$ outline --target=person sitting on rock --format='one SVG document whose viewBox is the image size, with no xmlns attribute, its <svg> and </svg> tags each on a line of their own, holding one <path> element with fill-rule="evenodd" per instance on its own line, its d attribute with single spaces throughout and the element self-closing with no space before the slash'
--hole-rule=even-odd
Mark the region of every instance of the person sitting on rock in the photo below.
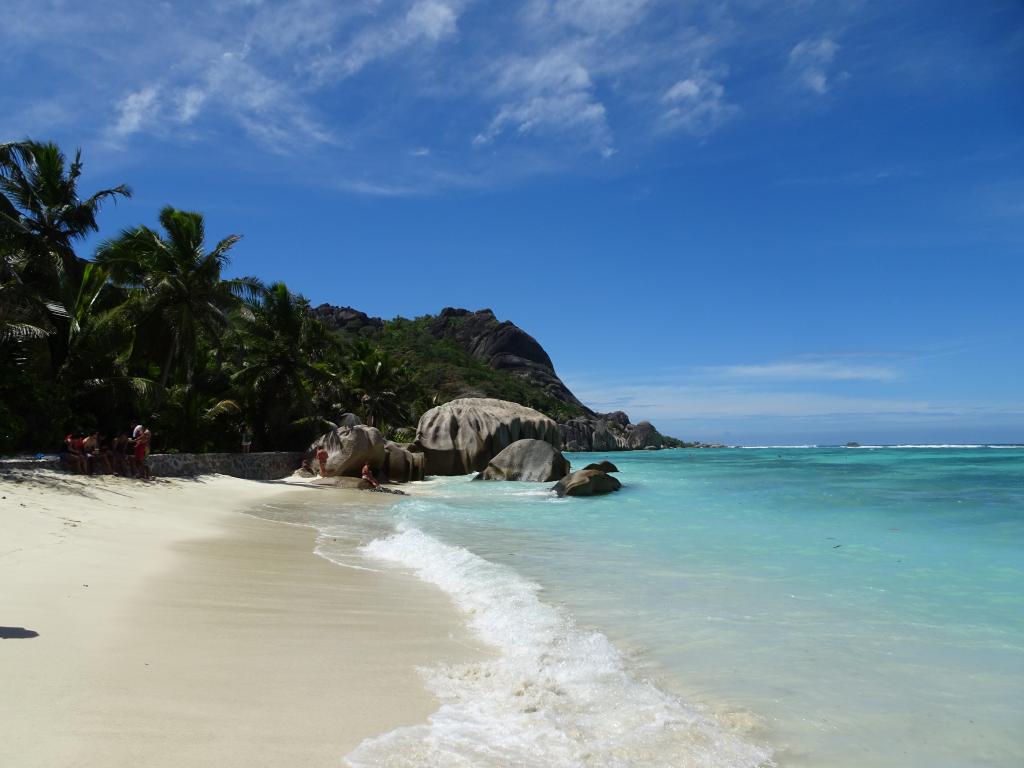
<svg viewBox="0 0 1024 768">
<path fill-rule="evenodd" d="M 320 444 L 317 449 L 315 456 L 319 464 L 320 474 L 321 477 L 326 477 L 326 466 L 329 455 L 324 445 Z"/>
<path fill-rule="evenodd" d="M 103 443 L 99 431 L 94 431 L 83 439 L 83 453 L 86 459 L 88 474 L 98 474 L 96 473 L 109 474 L 111 471 L 108 454 L 103 450 Z"/>
<path fill-rule="evenodd" d="M 64 447 L 61 453 L 61 460 L 74 474 L 85 474 L 87 463 L 82 448 L 82 440 L 73 432 L 65 436 Z"/>
<path fill-rule="evenodd" d="M 363 466 L 361 475 L 363 480 L 370 484 L 373 489 L 379 488 L 379 482 L 376 480 L 368 463 Z"/>
</svg>

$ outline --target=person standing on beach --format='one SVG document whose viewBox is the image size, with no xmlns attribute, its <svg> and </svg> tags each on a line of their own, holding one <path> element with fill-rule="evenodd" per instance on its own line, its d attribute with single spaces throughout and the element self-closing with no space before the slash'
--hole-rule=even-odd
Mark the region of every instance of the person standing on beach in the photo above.
<svg viewBox="0 0 1024 768">
<path fill-rule="evenodd" d="M 149 429 L 140 424 L 136 429 L 138 432 L 138 436 L 135 440 L 134 457 L 134 464 L 141 479 L 150 479 L 150 475 L 148 467 L 145 460 L 149 450 L 150 441 L 152 436 Z"/>
<path fill-rule="evenodd" d="M 242 447 L 242 452 L 245 454 L 249 454 L 252 440 L 252 436 L 251 432 L 247 426 L 243 426 L 241 441 Z"/>
<path fill-rule="evenodd" d="M 324 445 L 320 444 L 316 452 L 316 458 L 319 464 L 320 474 L 321 477 L 326 477 L 326 465 L 329 455 Z"/>
</svg>

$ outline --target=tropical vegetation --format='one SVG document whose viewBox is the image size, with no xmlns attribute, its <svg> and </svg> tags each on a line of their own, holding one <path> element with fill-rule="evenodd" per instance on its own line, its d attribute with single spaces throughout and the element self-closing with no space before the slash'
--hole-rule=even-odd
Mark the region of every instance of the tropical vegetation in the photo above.
<svg viewBox="0 0 1024 768">
<path fill-rule="evenodd" d="M 424 409 L 462 393 L 476 392 L 523 402 L 560 419 L 574 411 L 516 377 L 491 369 L 450 340 L 433 338 L 426 330 L 428 318 L 392 320 L 370 336 L 331 330 L 311 314 L 308 301 L 280 282 L 268 284 L 255 277 L 228 275 L 241 238 L 237 234 L 209 243 L 202 214 L 169 206 L 159 211 L 157 229 L 142 223 L 101 242 L 89 258 L 79 250 L 83 241 L 99 232 L 101 208 L 132 195 L 126 184 L 89 193 L 79 189 L 83 166 L 79 151 L 70 159 L 56 144 L 27 140 L 0 145 L 0 452 L 55 450 L 67 432 L 98 429 L 112 435 L 140 419 L 152 427 L 155 449 L 190 451 L 237 450 L 243 433 L 252 434 L 254 451 L 301 448 L 350 410 L 391 436 L 406 437 Z"/>
</svg>

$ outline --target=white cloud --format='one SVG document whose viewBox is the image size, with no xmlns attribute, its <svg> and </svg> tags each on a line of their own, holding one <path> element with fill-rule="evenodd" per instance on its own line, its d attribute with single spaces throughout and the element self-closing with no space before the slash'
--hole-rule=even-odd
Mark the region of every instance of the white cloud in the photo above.
<svg viewBox="0 0 1024 768">
<path fill-rule="evenodd" d="M 611 132 L 607 123 L 605 106 L 596 98 L 593 83 L 587 69 L 571 51 L 555 51 L 537 59 L 519 58 L 505 62 L 499 77 L 498 91 L 509 96 L 485 129 L 473 139 L 476 145 L 487 144 L 509 129 L 519 134 L 544 133 L 562 135 L 572 132 L 587 136 L 591 147 L 607 157 L 611 151 Z"/>
<path fill-rule="evenodd" d="M 834 85 L 838 46 L 831 37 L 807 37 L 807 30 L 824 29 L 821 20 L 789 8 L 775 24 L 754 28 L 761 15 L 748 13 L 751 0 L 668 2 L 664 0 L 513 0 L 213 0 L 199 15 L 184 4 L 108 0 L 101 14 L 63 0 L 13 0 L 12 25 L 0 29 L 0 64 L 63 73 L 45 98 L 57 98 L 88 141 L 91 130 L 113 140 L 113 147 L 147 134 L 162 140 L 216 145 L 243 130 L 264 148 L 278 153 L 293 145 L 320 151 L 336 176 L 380 179 L 417 188 L 425 171 L 484 184 L 554 172 L 621 154 L 623 168 L 649 155 L 651 144 L 673 134 L 677 142 L 707 136 L 740 113 L 754 62 L 760 63 L 784 45 L 790 56 L 788 75 L 813 91 L 824 92 Z M 41 89 L 27 88 L 12 97 L 3 122 L 20 127 Z M 422 145 L 431 147 L 430 161 L 410 162 L 410 150 Z M 327 154 L 336 144 L 352 150 Z"/>
<path fill-rule="evenodd" d="M 590 376 L 578 382 L 567 377 L 566 382 L 578 397 L 598 411 L 624 410 L 635 420 L 691 420 L 756 419 L 775 418 L 784 420 L 832 417 L 853 419 L 855 424 L 867 419 L 905 419 L 922 423 L 929 420 L 955 418 L 982 418 L 996 414 L 1024 416 L 1024 403 L 997 403 L 982 407 L 976 405 L 953 402 L 940 402 L 919 398 L 856 396 L 823 392 L 763 390 L 749 387 L 720 385 L 692 386 L 670 384 L 620 383 L 604 384 Z"/>
<path fill-rule="evenodd" d="M 823 360 L 821 361 L 798 361 L 751 365 L 739 365 L 703 368 L 698 371 L 710 375 L 733 379 L 751 379 L 789 381 L 895 381 L 902 377 L 900 372 L 894 369 L 875 365 L 859 365 L 840 360 Z"/>
<path fill-rule="evenodd" d="M 695 136 L 707 135 L 738 112 L 738 107 L 726 99 L 724 86 L 710 72 L 698 69 L 692 75 L 675 83 L 665 91 L 660 100 L 664 109 L 661 118 L 664 127 L 671 130 L 681 129 Z"/>
<path fill-rule="evenodd" d="M 315 119 L 287 85 L 262 73 L 257 67 L 249 63 L 247 52 L 226 51 L 215 56 L 194 73 L 189 84 L 173 88 L 164 84 L 151 85 L 127 95 L 118 103 L 118 118 L 111 131 L 116 137 L 123 137 L 146 131 L 162 137 L 171 134 L 167 123 L 171 121 L 185 125 L 195 122 L 204 112 L 233 120 L 255 139 L 278 154 L 288 154 L 298 145 L 336 143 L 336 138 Z"/>
<path fill-rule="evenodd" d="M 192 122 L 198 115 L 206 99 L 206 93 L 198 87 L 193 86 L 182 89 L 176 94 L 177 106 L 177 118 L 179 122 L 186 123 Z"/>
<path fill-rule="evenodd" d="M 436 0 L 424 0 L 412 6 L 406 16 L 406 22 L 410 39 L 422 38 L 435 42 L 453 35 L 456 31 L 457 12 L 450 6 Z"/>
<path fill-rule="evenodd" d="M 642 22 L 651 3 L 650 0 L 534 0 L 526 4 L 524 16 L 532 27 L 544 27 L 553 24 L 562 24 L 592 33 L 616 33 Z"/>
<path fill-rule="evenodd" d="M 644 385 L 624 391 L 613 390 L 588 396 L 576 394 L 591 404 L 612 403 L 625 410 L 645 414 L 650 418 L 677 419 L 739 417 L 802 417 L 848 415 L 915 414 L 921 416 L 946 413 L 949 409 L 923 400 L 906 400 L 883 398 L 857 397 L 811 392 L 768 392 L 721 388 L 695 388 Z"/>
<path fill-rule="evenodd" d="M 423 194 L 427 191 L 406 185 L 399 185 L 363 180 L 351 180 L 342 180 L 337 183 L 338 188 L 348 192 L 375 197 L 408 197 Z"/>
<path fill-rule="evenodd" d="M 322 83 L 352 77 L 372 62 L 390 57 L 404 50 L 421 43 L 436 44 L 456 34 L 459 9 L 455 3 L 436 0 L 418 0 L 407 11 L 404 16 L 364 28 L 352 41 L 342 46 L 340 51 L 321 56 L 313 62 L 312 71 Z"/>
<path fill-rule="evenodd" d="M 832 38 L 826 36 L 820 38 L 803 40 L 792 48 L 789 54 L 789 68 L 799 86 L 818 95 L 824 95 L 831 89 L 830 71 L 840 47 Z M 846 77 L 846 73 L 842 72 L 837 76 L 841 79 Z"/>
<path fill-rule="evenodd" d="M 116 108 L 118 116 L 112 131 L 119 136 L 128 136 L 142 130 L 155 122 L 156 116 L 160 108 L 159 94 L 161 89 L 153 84 L 128 94 L 118 102 Z"/>
</svg>

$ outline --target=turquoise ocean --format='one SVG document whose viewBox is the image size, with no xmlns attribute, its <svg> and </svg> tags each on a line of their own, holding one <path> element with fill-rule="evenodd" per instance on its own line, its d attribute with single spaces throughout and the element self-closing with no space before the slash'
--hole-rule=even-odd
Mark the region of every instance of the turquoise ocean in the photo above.
<svg viewBox="0 0 1024 768">
<path fill-rule="evenodd" d="M 575 468 L 606 457 L 619 467 L 623 491 L 600 499 L 556 499 L 543 484 L 469 482 L 469 477 L 430 479 L 391 509 L 338 514 L 323 493 L 299 510 L 274 510 L 272 516 L 313 525 L 321 531 L 318 552 L 342 566 L 399 569 L 448 592 L 487 654 L 485 661 L 423 670 L 424 680 L 442 704 L 429 723 L 370 738 L 347 758 L 355 766 L 814 766 L 818 768 L 1024 766 L 1024 447 L 984 446 L 908 447 L 776 447 L 568 455 Z"/>
</svg>

